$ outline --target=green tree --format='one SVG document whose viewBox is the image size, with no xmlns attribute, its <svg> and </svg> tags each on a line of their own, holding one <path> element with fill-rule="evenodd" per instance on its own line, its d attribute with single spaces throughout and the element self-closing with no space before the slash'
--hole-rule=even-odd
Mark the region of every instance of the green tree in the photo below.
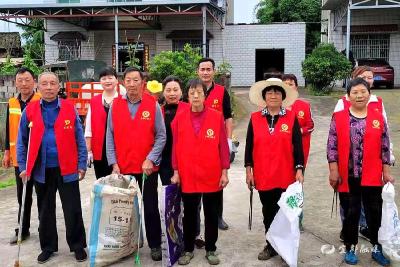
<svg viewBox="0 0 400 267">
<path fill-rule="evenodd" d="M 350 61 L 331 44 L 321 44 L 316 48 L 315 48 L 302 64 L 302 72 L 312 92 L 319 94 L 326 94 L 332 89 L 334 81 L 348 78 L 351 72 L 352 66 Z"/>
<path fill-rule="evenodd" d="M 276 22 L 307 22 L 306 27 L 306 43 L 307 51 L 310 51 L 319 44 L 320 40 L 321 0 L 261 0 L 255 7 L 255 12 L 259 23 L 266 24 Z"/>
<path fill-rule="evenodd" d="M 183 82 L 185 88 L 189 80 L 194 78 L 197 76 L 196 71 L 198 62 L 202 58 L 198 49 L 193 49 L 188 43 L 184 47 L 183 51 L 164 51 L 155 56 L 150 63 L 149 72 L 151 78 L 156 80 L 161 81 L 170 75 L 174 75 L 179 77 Z"/>
<path fill-rule="evenodd" d="M 43 70 L 39 67 L 38 66 L 30 56 L 29 54 L 25 54 L 24 57 L 24 62 L 22 66 L 27 68 L 33 71 L 36 76 L 40 74 Z"/>
<path fill-rule="evenodd" d="M 44 54 L 45 50 L 44 41 L 44 19 L 33 18 L 35 19 L 29 19 L 27 26 L 19 26 L 23 31 L 22 36 L 25 40 L 24 50 L 24 54 L 28 54 L 30 58 L 32 58 L 39 66 L 43 65 L 44 61 Z"/>
</svg>

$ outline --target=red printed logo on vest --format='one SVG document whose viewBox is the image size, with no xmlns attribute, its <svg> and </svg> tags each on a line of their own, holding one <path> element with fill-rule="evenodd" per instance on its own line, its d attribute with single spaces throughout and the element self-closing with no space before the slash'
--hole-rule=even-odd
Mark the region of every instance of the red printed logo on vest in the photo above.
<svg viewBox="0 0 400 267">
<path fill-rule="evenodd" d="M 70 120 L 65 120 L 64 123 L 65 123 L 64 126 L 64 130 L 68 129 L 72 129 L 72 126 L 69 124 L 71 124 Z"/>
<path fill-rule="evenodd" d="M 217 108 L 218 107 L 219 101 L 218 99 L 214 99 L 213 101 L 212 108 Z"/>
<path fill-rule="evenodd" d="M 282 132 L 289 133 L 291 132 L 288 130 L 289 128 L 287 124 L 282 124 L 281 127 L 280 131 Z"/>
<path fill-rule="evenodd" d="M 380 129 L 380 122 L 377 120 L 373 120 L 372 125 L 373 123 L 373 128 L 376 129 Z"/>
<path fill-rule="evenodd" d="M 304 110 L 303 112 L 302 110 L 298 112 L 298 118 L 300 119 L 304 119 Z"/>
<path fill-rule="evenodd" d="M 144 111 L 143 110 L 141 119 L 144 120 L 150 120 L 150 112 L 148 111 Z"/>
<path fill-rule="evenodd" d="M 206 138 L 216 139 L 215 138 L 214 131 L 212 129 L 208 129 L 206 132 Z"/>
</svg>

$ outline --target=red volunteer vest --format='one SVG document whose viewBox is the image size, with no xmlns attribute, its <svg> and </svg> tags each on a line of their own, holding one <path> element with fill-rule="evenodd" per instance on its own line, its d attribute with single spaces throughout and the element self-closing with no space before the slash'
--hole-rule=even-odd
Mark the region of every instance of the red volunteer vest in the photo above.
<svg viewBox="0 0 400 267">
<path fill-rule="evenodd" d="M 382 173 L 381 144 L 381 138 L 384 126 L 384 121 L 381 113 L 373 110 L 369 110 L 366 120 L 366 127 L 363 142 L 363 152 L 362 169 L 361 186 L 382 186 Z M 339 173 L 342 179 L 342 183 L 338 187 L 338 192 L 349 192 L 348 179 L 348 169 L 350 149 L 350 119 L 349 110 L 345 109 L 345 110 L 333 114 L 336 124 L 338 148 L 338 159 Z"/>
<path fill-rule="evenodd" d="M 214 87 L 211 91 L 209 95 L 207 97 L 204 103 L 205 106 L 208 107 L 212 108 L 220 112 L 223 112 L 223 101 L 225 90 L 223 86 L 218 84 L 214 83 Z"/>
<path fill-rule="evenodd" d="M 368 111 L 373 110 L 377 111 L 380 113 L 384 112 L 383 111 L 383 101 L 381 97 L 377 96 L 378 102 L 369 102 L 367 108 L 368 106 Z M 342 99 L 345 111 L 346 110 L 348 110 L 350 108 L 351 104 L 349 100 L 345 98 L 347 97 L 345 96 L 343 96 Z"/>
<path fill-rule="evenodd" d="M 295 114 L 287 109 L 286 115 L 280 117 L 272 134 L 269 133 L 269 126 L 266 119 L 259 111 L 252 113 L 251 118 L 254 133 L 253 144 L 253 158 L 254 164 L 253 171 L 255 182 L 255 189 L 263 191 L 278 188 L 286 189 L 291 183 L 295 182 L 295 176 L 292 139 L 294 120 L 295 122 Z"/>
<path fill-rule="evenodd" d="M 219 184 L 222 173 L 222 169 L 219 148 L 219 144 L 221 128 L 221 119 L 222 113 L 206 107 L 206 112 L 203 124 L 198 135 L 196 137 L 191 121 L 190 108 L 176 115 L 175 120 L 177 122 L 175 125 L 178 135 L 178 139 L 176 142 L 176 150 L 178 170 L 180 176 L 182 192 L 187 193 L 199 193 L 216 192 L 222 189 Z"/>
<path fill-rule="evenodd" d="M 297 99 L 294 103 L 291 108 L 292 112 L 294 112 L 295 113 L 300 126 L 302 128 L 306 126 L 308 121 L 310 121 L 311 118 L 310 105 L 307 101 L 299 99 Z M 308 160 L 308 159 L 310 147 L 311 133 L 304 133 L 306 134 L 302 134 L 302 141 L 304 160 L 304 166 L 305 168 Z"/>
<path fill-rule="evenodd" d="M 114 139 L 117 162 L 122 174 L 135 174 L 142 173 L 142 165 L 148 155 L 152 149 L 154 144 L 154 130 L 156 111 L 156 101 L 150 96 L 146 94 L 143 94 L 141 102 L 134 119 L 132 119 L 128 106 L 127 100 L 122 98 L 121 96 L 113 100 L 112 111 L 112 116 L 114 131 Z"/>
<path fill-rule="evenodd" d="M 104 138 L 106 130 L 106 126 L 107 114 L 104 108 L 102 101 L 102 93 L 92 98 L 90 102 L 91 116 L 91 127 L 92 133 L 91 144 L 94 160 L 101 160 L 102 158 L 103 146 Z"/>
<path fill-rule="evenodd" d="M 75 134 L 76 111 L 73 104 L 67 100 L 60 99 L 61 103 L 59 113 L 54 125 L 54 130 L 58 154 L 59 164 L 62 176 L 73 174 L 78 172 L 78 153 Z M 40 101 L 35 101 L 28 104 L 26 108 L 26 114 L 30 129 L 30 139 L 27 160 L 27 176 L 31 178 L 32 171 L 38 156 L 41 145 L 45 127 L 42 116 Z"/>
</svg>

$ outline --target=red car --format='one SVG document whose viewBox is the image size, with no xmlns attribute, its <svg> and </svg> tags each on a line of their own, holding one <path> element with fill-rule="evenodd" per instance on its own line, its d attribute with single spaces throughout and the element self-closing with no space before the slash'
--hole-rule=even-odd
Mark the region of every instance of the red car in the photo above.
<svg viewBox="0 0 400 267">
<path fill-rule="evenodd" d="M 374 87 L 378 87 L 385 84 L 386 88 L 393 88 L 394 84 L 394 68 L 391 66 L 389 64 L 385 59 L 375 58 L 366 58 L 362 59 L 358 59 L 358 66 L 362 66 L 365 65 L 371 67 L 374 73 Z"/>
</svg>

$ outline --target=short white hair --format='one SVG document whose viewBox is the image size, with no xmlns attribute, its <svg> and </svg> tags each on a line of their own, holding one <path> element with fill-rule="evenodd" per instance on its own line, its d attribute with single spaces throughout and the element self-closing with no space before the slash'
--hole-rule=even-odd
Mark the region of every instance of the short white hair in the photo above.
<svg viewBox="0 0 400 267">
<path fill-rule="evenodd" d="M 40 74 L 39 73 L 38 79 L 38 83 L 39 83 L 41 78 L 43 77 L 41 76 L 47 75 L 51 75 L 55 77 L 58 83 L 59 83 L 59 79 L 57 75 L 53 72 L 46 71 L 48 72 L 44 72 Z"/>
</svg>

